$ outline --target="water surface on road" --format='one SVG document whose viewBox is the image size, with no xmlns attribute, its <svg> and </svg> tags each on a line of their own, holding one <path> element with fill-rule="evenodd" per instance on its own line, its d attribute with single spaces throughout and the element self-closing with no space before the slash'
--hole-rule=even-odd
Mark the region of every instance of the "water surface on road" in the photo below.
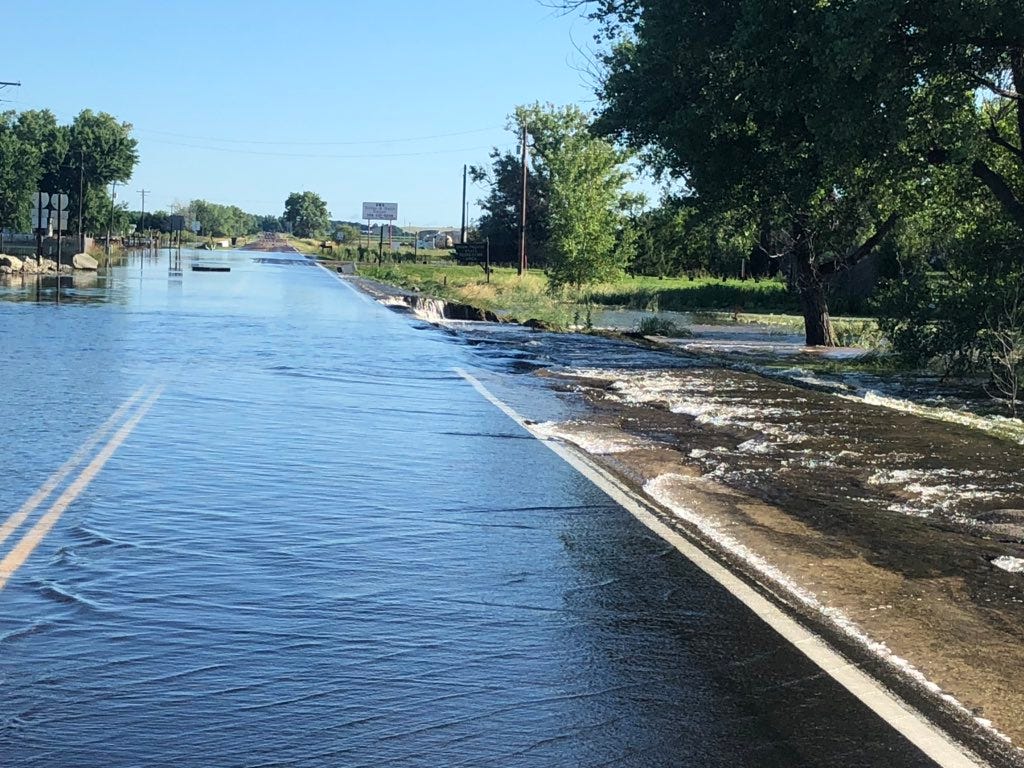
<svg viewBox="0 0 1024 768">
<path fill-rule="evenodd" d="M 34 286 L 0 285 L 0 370 L 4 371 L 2 519 L 19 507 L 133 391 L 164 387 L 159 400 L 0 593 L 0 752 L 4 766 L 602 766 L 918 766 L 930 763 L 712 582 L 479 396 L 452 369 L 481 363 L 473 349 L 379 307 L 299 257 L 257 264 L 248 254 L 229 253 L 230 274 L 189 272 L 169 274 L 166 260 L 134 261 L 67 293 L 62 305 L 33 301 Z M 520 379 L 518 397 L 539 403 L 545 390 Z M 518 370 L 514 354 L 487 362 L 491 372 Z"/>
</svg>

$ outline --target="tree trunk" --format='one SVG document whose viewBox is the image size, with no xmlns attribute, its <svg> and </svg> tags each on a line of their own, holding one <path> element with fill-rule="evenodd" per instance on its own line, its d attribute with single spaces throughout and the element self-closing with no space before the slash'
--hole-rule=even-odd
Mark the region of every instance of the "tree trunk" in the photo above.
<svg viewBox="0 0 1024 768">
<path fill-rule="evenodd" d="M 811 249 L 803 217 L 798 217 L 793 226 L 794 256 L 796 272 L 796 285 L 805 322 L 805 341 L 808 346 L 825 346 L 832 347 L 837 345 L 829 314 L 826 296 L 826 283 L 813 264 Z"/>
<path fill-rule="evenodd" d="M 1024 153 L 1024 48 L 1011 51 L 1011 70 L 1015 91 L 1018 96 L 1015 108 L 1017 120 L 1017 147 Z M 1024 166 L 1024 154 L 1018 156 Z"/>
<path fill-rule="evenodd" d="M 770 257 L 771 239 L 771 220 L 766 216 L 762 216 L 759 227 L 758 240 L 751 250 L 749 259 L 750 263 L 750 273 L 755 279 L 759 279 L 771 276 L 772 261 Z"/>
</svg>

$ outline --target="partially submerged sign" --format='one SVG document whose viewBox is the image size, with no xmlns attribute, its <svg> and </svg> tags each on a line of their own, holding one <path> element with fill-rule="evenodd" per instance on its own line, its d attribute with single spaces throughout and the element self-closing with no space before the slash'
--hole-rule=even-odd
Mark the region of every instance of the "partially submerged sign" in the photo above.
<svg viewBox="0 0 1024 768">
<path fill-rule="evenodd" d="M 369 221 L 393 221 L 398 219 L 398 203 L 376 202 L 363 202 L 362 207 L 362 219 Z"/>
</svg>

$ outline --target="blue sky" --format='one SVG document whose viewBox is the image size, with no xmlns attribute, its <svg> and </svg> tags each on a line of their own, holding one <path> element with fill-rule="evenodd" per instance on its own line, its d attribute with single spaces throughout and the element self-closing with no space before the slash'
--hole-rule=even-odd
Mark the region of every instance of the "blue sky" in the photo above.
<svg viewBox="0 0 1024 768">
<path fill-rule="evenodd" d="M 6 109 L 50 108 L 66 121 L 83 108 L 106 111 L 134 125 L 142 157 L 127 192 L 133 208 L 139 208 L 137 189 L 147 188 L 147 209 L 196 198 L 237 205 L 254 212 L 279 214 L 288 192 L 311 189 L 325 198 L 334 218 L 358 219 L 362 200 L 398 201 L 401 224 L 428 225 L 457 224 L 460 216 L 462 165 L 485 163 L 491 145 L 512 146 L 514 139 L 505 129 L 506 117 L 516 104 L 536 101 L 597 106 L 579 48 L 591 47 L 592 24 L 577 16 L 561 16 L 537 0 L 391 0 L 374 3 L 350 1 L 176 0 L 172 3 L 56 0 L 45 4 L 6 3 L 0 80 L 21 81 L 22 87 L 0 91 Z M 470 187 L 471 202 L 482 194 Z"/>
</svg>

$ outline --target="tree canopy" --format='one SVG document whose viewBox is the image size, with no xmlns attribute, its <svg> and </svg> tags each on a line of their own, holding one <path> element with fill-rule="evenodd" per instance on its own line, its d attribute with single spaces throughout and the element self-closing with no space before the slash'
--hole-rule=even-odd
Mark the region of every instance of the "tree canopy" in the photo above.
<svg viewBox="0 0 1024 768">
<path fill-rule="evenodd" d="M 4 226 L 26 228 L 31 194 L 36 191 L 67 193 L 70 199 L 69 210 L 77 210 L 81 188 L 85 230 L 94 231 L 108 221 L 110 201 L 105 188 L 113 182 L 126 182 L 138 161 L 137 142 L 131 135 L 132 126 L 104 112 L 81 111 L 69 125 L 61 125 L 50 110 L 31 110 L 20 113 L 7 112 L 0 121 L 0 139 L 17 152 L 17 157 L 9 157 L 5 151 L 0 165 L 9 175 L 0 184 L 0 212 Z M 77 220 L 73 219 L 72 230 L 77 230 Z M 25 200 L 14 204 L 14 199 Z"/>
<path fill-rule="evenodd" d="M 321 236 L 328 231 L 330 224 L 330 216 L 325 201 L 316 194 L 309 191 L 291 193 L 286 200 L 282 220 L 291 226 L 293 234 L 299 237 L 314 237 Z"/>
</svg>

